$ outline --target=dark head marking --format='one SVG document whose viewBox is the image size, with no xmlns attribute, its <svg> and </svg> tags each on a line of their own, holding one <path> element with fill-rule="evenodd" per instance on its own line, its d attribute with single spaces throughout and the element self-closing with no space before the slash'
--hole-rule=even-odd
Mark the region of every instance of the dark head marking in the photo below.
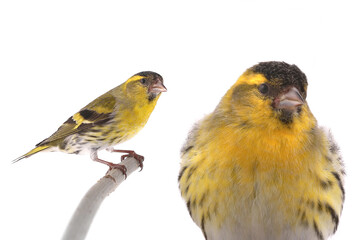
<svg viewBox="0 0 360 240">
<path fill-rule="evenodd" d="M 306 98 L 307 79 L 304 73 L 295 65 L 291 65 L 287 63 L 283 62 L 269 61 L 271 62 L 260 62 L 259 64 L 252 66 L 249 70 L 254 73 L 258 73 L 264 75 L 268 82 L 267 83 L 263 83 L 257 86 L 259 91 L 263 96 L 272 100 L 272 106 L 277 113 L 280 121 L 286 125 L 290 125 L 293 121 L 294 114 L 300 115 L 302 110 L 301 105 L 295 109 L 283 107 L 285 108 L 276 108 L 277 105 L 280 101 L 280 97 L 294 87 L 303 102 Z"/>
<path fill-rule="evenodd" d="M 143 86 L 147 87 L 148 91 L 148 98 L 149 102 L 153 101 L 158 96 L 160 92 L 163 92 L 167 90 L 163 84 L 163 80 L 162 76 L 157 73 L 150 71 L 144 71 L 133 75 L 136 76 L 140 76 L 145 77 L 139 80 Z"/>
<path fill-rule="evenodd" d="M 148 97 L 149 102 L 153 101 L 157 96 L 158 95 L 154 93 L 150 93 L 149 92 Z"/>
<path fill-rule="evenodd" d="M 306 93 L 307 79 L 305 74 L 295 65 L 291 65 L 284 62 L 271 61 L 269 62 L 261 62 L 249 69 L 253 71 L 253 72 L 263 74 L 270 83 L 280 84 L 280 87 L 294 86 L 298 88 L 298 89 L 304 97 L 306 97 Z"/>
<path fill-rule="evenodd" d="M 142 71 L 144 72 L 140 72 L 134 75 L 141 76 L 151 79 L 156 80 L 154 79 L 158 79 L 162 81 L 163 81 L 162 76 L 160 74 L 150 71 Z"/>
</svg>

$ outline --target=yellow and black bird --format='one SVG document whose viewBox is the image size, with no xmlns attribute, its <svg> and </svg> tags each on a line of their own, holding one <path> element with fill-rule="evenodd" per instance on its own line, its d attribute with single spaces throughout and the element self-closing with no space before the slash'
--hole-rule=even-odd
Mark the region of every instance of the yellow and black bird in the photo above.
<svg viewBox="0 0 360 240">
<path fill-rule="evenodd" d="M 113 146 L 125 141 L 129 139 L 139 132 L 146 124 L 162 92 L 166 92 L 162 77 L 157 73 L 149 71 L 145 71 L 136 74 L 120 85 L 100 96 L 87 105 L 64 122 L 56 132 L 49 137 L 37 144 L 35 148 L 12 162 L 16 162 L 41 151 L 58 151 L 77 154 L 90 153 L 91 159 L 105 164 L 112 168 L 120 168 L 126 176 L 126 168 L 120 164 L 115 164 L 99 159 L 97 153 L 99 150 L 106 149 L 115 152 L 122 152 L 128 154 L 122 156 L 122 159 L 127 156 L 135 157 L 139 162 L 140 166 L 142 167 L 143 156 L 137 154 L 133 151 L 125 150 L 114 150 Z"/>
<path fill-rule="evenodd" d="M 252 240 L 321 240 L 326 239 L 336 232 L 343 206 L 345 194 L 343 185 L 344 169 L 339 150 L 330 133 L 319 126 L 306 101 L 307 79 L 304 73 L 296 66 L 281 62 L 261 62 L 247 70 L 227 92 L 213 112 L 197 123 L 189 134 L 188 138 L 181 151 L 182 162 L 178 180 L 181 193 L 187 204 L 191 217 L 202 230 L 206 239 L 229 240 L 241 239 Z"/>
</svg>

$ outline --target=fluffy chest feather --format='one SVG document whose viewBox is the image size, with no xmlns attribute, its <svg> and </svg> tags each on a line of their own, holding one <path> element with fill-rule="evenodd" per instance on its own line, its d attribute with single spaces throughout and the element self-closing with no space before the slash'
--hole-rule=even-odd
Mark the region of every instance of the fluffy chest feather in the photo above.
<svg viewBox="0 0 360 240">
<path fill-rule="evenodd" d="M 125 109 L 117 114 L 116 120 L 117 124 L 116 125 L 119 131 L 123 133 L 125 138 L 129 139 L 135 135 L 144 127 L 148 120 L 155 106 L 157 100 L 153 100 L 155 101 L 150 103 L 148 101 L 144 104 L 137 104 L 133 106 L 133 107 L 129 109 Z"/>
<path fill-rule="evenodd" d="M 242 129 L 241 134 L 236 132 L 233 128 L 224 128 L 213 136 L 209 133 L 199 135 L 207 137 L 206 144 L 202 144 L 200 139 L 196 146 L 201 146 L 201 153 L 192 148 L 192 161 L 180 183 L 183 195 L 189 195 L 188 206 L 195 222 L 205 230 L 209 239 L 237 239 L 241 237 L 248 239 L 318 239 L 314 229 L 308 229 L 306 225 L 313 224 L 308 216 L 302 216 L 301 210 L 312 199 L 319 199 L 317 190 L 315 186 L 319 185 L 318 172 L 320 174 L 324 158 L 321 147 L 317 142 L 316 134 L 310 131 L 305 134 L 299 135 L 290 134 L 285 131 L 274 134 L 267 132 L 254 132 Z"/>
</svg>

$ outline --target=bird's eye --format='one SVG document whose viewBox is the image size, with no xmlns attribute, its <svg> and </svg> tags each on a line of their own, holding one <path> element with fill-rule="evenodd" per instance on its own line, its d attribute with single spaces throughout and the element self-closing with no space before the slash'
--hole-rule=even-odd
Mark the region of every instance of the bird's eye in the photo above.
<svg viewBox="0 0 360 240">
<path fill-rule="evenodd" d="M 262 83 L 264 84 L 261 84 L 258 88 L 261 93 L 264 94 L 268 93 L 269 89 L 269 87 L 266 83 Z"/>
<path fill-rule="evenodd" d="M 140 80 L 141 83 L 145 85 L 147 82 L 148 81 L 144 78 Z"/>
</svg>

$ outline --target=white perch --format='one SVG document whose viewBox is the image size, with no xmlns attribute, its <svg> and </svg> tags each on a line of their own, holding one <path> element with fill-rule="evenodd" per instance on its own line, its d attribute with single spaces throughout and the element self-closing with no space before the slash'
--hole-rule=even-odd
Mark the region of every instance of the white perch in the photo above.
<svg viewBox="0 0 360 240">
<path fill-rule="evenodd" d="M 81 201 L 74 213 L 67 227 L 63 236 L 62 240 L 83 240 L 86 236 L 92 222 L 96 213 L 104 199 L 118 187 L 124 180 L 124 175 L 120 170 L 116 169 L 112 169 L 94 185 L 90 188 Z M 127 170 L 127 177 L 139 167 L 139 163 L 135 158 L 129 157 L 122 161 L 122 164 L 126 166 Z"/>
</svg>

